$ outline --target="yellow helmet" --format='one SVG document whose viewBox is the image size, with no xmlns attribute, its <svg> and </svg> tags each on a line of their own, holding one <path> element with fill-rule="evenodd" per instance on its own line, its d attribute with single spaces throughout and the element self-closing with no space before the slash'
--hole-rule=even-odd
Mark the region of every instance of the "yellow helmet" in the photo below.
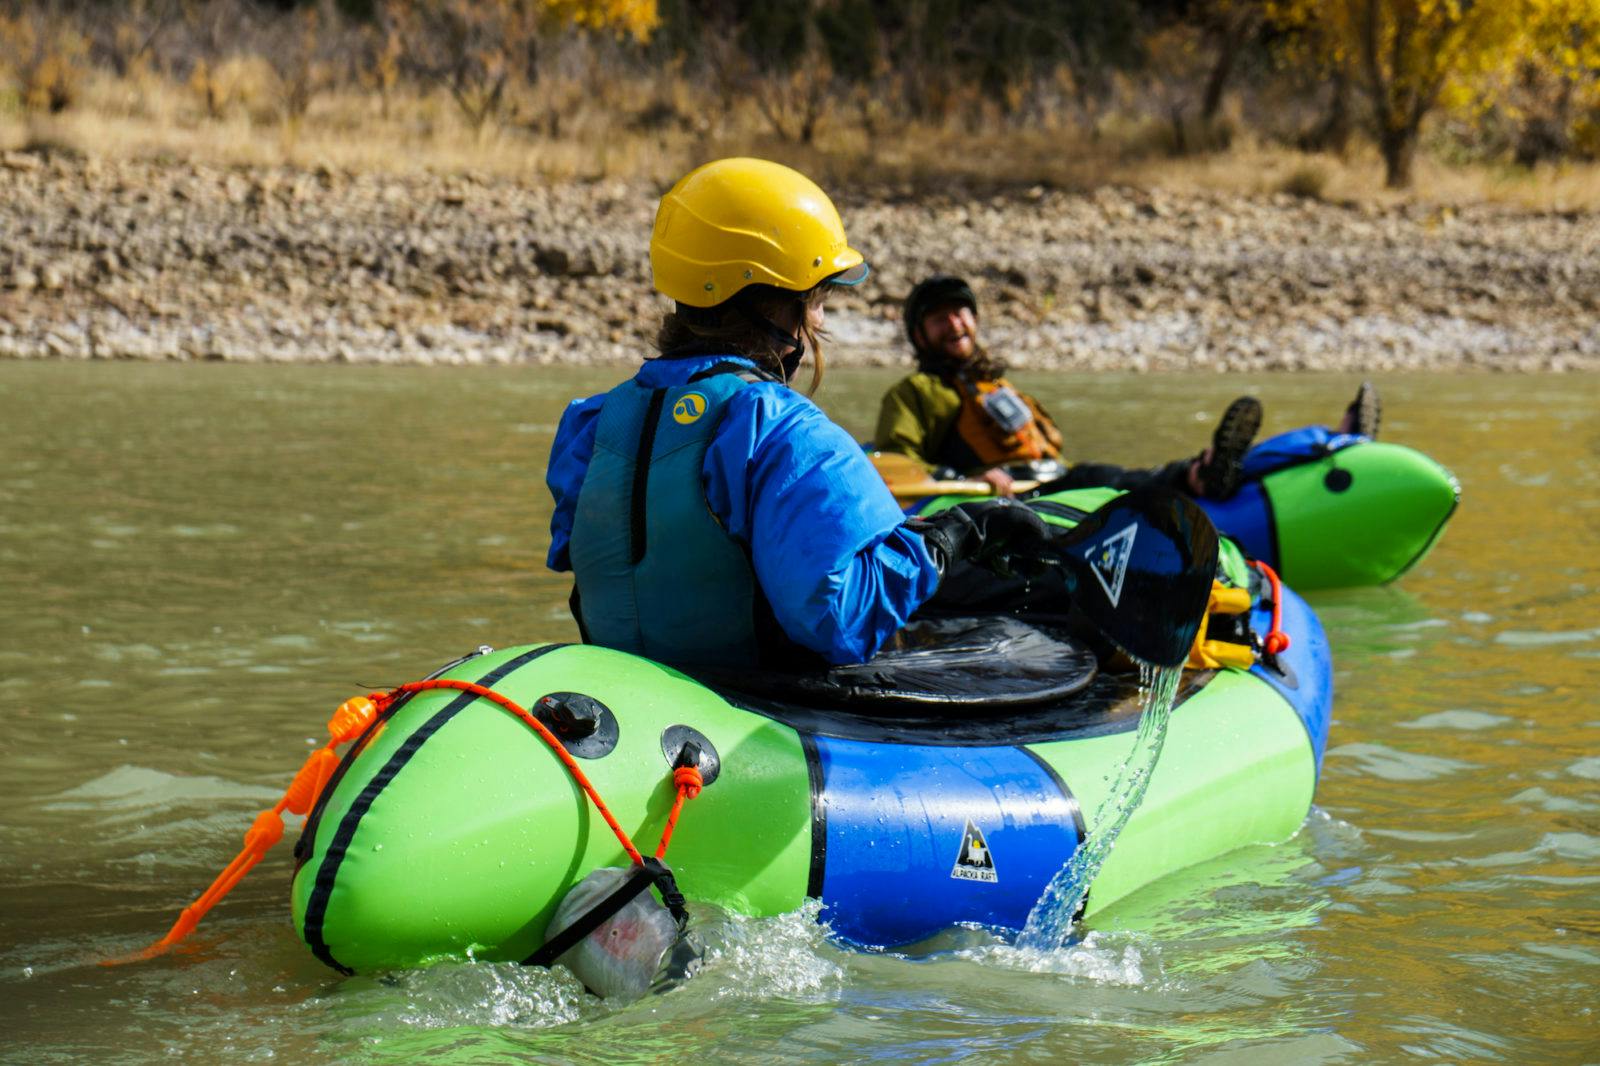
<svg viewBox="0 0 1600 1066">
<path fill-rule="evenodd" d="M 661 200 L 651 239 L 650 254 L 655 289 L 678 302 L 697 308 L 721 304 L 749 285 L 762 284 L 803 293 L 830 277 L 837 284 L 857 284 L 869 273 L 861 254 L 849 246 L 839 214 L 828 196 L 811 180 L 787 166 L 752 158 L 731 158 L 704 164 L 681 179 Z"/>
</svg>

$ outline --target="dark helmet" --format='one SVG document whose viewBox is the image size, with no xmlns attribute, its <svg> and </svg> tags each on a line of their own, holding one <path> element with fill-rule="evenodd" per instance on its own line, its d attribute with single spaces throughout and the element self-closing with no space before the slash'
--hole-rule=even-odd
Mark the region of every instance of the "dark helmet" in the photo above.
<svg viewBox="0 0 1600 1066">
<path fill-rule="evenodd" d="M 904 321 L 907 337 L 914 348 L 920 348 L 915 334 L 927 314 L 940 307 L 955 305 L 964 306 L 977 313 L 977 302 L 973 290 L 963 278 L 947 275 L 936 275 L 919 282 L 910 292 L 903 305 Z"/>
</svg>

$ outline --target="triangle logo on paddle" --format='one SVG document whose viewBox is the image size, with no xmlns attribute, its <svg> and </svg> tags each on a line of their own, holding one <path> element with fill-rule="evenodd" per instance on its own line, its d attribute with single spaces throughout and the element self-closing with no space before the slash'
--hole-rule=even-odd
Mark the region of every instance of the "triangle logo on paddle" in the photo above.
<svg viewBox="0 0 1600 1066">
<path fill-rule="evenodd" d="M 1132 524 L 1110 537 L 1089 555 L 1090 568 L 1104 590 L 1112 608 L 1118 605 L 1138 526 Z"/>
<path fill-rule="evenodd" d="M 950 876 L 955 879 L 994 883 L 998 881 L 993 859 L 983 833 L 969 818 L 966 823 L 959 851 Z"/>
</svg>

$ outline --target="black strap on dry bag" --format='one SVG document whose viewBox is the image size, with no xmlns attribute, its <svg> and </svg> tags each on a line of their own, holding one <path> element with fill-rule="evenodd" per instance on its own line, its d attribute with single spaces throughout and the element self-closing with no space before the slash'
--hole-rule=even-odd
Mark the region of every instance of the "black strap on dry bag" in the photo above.
<svg viewBox="0 0 1600 1066">
<path fill-rule="evenodd" d="M 658 886 L 664 903 L 681 932 L 687 923 L 686 900 L 678 889 L 670 868 L 657 858 L 645 857 L 641 865 L 635 866 L 628 877 L 619 887 L 524 960 L 523 965 L 548 967 L 597 929 L 653 884 Z"/>
</svg>

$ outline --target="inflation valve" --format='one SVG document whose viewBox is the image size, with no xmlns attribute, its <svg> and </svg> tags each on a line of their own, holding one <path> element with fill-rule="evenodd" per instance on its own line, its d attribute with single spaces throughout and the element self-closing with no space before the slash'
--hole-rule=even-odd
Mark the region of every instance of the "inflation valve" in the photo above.
<svg viewBox="0 0 1600 1066">
<path fill-rule="evenodd" d="M 617 719 L 611 710 L 594 698 L 580 693 L 556 692 L 542 697 L 534 706 L 534 716 L 560 739 L 567 751 L 578 758 L 597 759 L 606 756 L 616 747 L 619 735 Z"/>
</svg>

